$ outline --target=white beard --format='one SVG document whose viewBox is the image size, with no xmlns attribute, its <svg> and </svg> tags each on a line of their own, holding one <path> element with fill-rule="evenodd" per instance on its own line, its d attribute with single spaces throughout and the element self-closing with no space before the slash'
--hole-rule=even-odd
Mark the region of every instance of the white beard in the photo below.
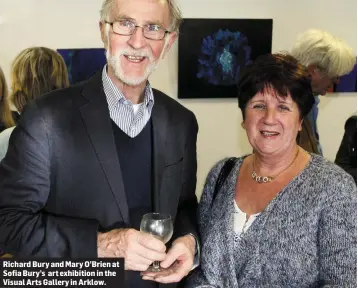
<svg viewBox="0 0 358 288">
<path fill-rule="evenodd" d="M 112 69 L 116 77 L 121 81 L 126 84 L 130 86 L 136 86 L 146 81 L 151 73 L 155 70 L 157 65 L 158 61 L 154 61 L 154 58 L 151 52 L 147 50 L 135 50 L 130 48 L 126 48 L 119 51 L 114 55 L 110 55 L 109 48 L 106 52 L 106 56 L 108 64 Z M 121 55 L 126 55 L 143 57 L 147 57 L 149 63 L 146 67 L 144 72 L 142 76 L 133 77 L 125 74 L 122 68 L 121 63 Z"/>
</svg>

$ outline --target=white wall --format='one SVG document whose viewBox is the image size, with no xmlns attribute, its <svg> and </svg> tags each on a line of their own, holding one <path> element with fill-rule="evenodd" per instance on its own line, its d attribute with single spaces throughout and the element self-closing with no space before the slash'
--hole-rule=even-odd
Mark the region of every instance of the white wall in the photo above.
<svg viewBox="0 0 358 288">
<path fill-rule="evenodd" d="M 35 45 L 43 45 L 54 49 L 61 48 L 87 48 L 102 47 L 98 28 L 99 10 L 102 0 L 0 0 L 0 64 L 9 76 L 11 61 L 22 49 Z M 185 18 L 273 18 L 273 51 L 288 50 L 291 46 L 297 34 L 308 28 L 321 28 L 345 39 L 356 52 L 357 46 L 357 5 L 356 0 L 347 0 L 339 2 L 335 0 L 302 0 L 298 1 L 288 0 L 180 0 L 179 4 Z M 251 149 L 240 125 L 242 118 L 235 99 L 226 99 L 196 100 L 192 99 L 179 101 L 193 111 L 197 117 L 200 129 L 198 140 L 198 177 L 197 194 L 200 195 L 205 178 L 211 166 L 220 159 L 227 156 L 249 153 Z M 345 93 L 343 94 L 332 94 L 321 98 L 318 126 L 325 155 L 329 159 L 333 161 L 341 140 L 345 120 L 357 110 L 356 93 Z M 161 90 L 172 97 L 177 98 L 177 52 L 178 46 L 174 45 L 173 49 L 151 77 L 152 86 Z"/>
</svg>

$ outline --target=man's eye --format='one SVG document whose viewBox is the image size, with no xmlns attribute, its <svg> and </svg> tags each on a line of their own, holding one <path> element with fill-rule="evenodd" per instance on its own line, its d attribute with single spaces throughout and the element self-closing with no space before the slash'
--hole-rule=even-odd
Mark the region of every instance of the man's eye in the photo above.
<svg viewBox="0 0 358 288">
<path fill-rule="evenodd" d="M 128 27 L 133 25 L 133 22 L 132 22 L 128 20 L 123 20 L 119 21 L 120 26 Z"/>
<path fill-rule="evenodd" d="M 158 25 L 148 25 L 148 30 L 152 32 L 158 31 L 162 28 Z"/>
</svg>

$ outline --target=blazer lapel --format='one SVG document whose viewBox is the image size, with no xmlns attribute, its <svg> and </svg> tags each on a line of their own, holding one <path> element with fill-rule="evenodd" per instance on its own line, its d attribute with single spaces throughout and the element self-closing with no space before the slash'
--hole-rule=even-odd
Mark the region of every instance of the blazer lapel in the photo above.
<svg viewBox="0 0 358 288">
<path fill-rule="evenodd" d="M 152 198 L 153 208 L 154 212 L 160 212 L 164 211 L 160 200 L 162 191 L 160 191 L 163 173 L 164 168 L 165 164 L 165 149 L 167 129 L 169 119 L 168 118 L 168 113 L 164 106 L 161 102 L 159 97 L 155 97 L 156 95 L 155 91 L 153 91 L 154 95 L 155 103 L 151 114 L 153 127 L 153 173 Z"/>
<path fill-rule="evenodd" d="M 98 73 L 85 85 L 82 94 L 89 101 L 79 107 L 87 131 L 100 163 L 109 183 L 110 187 L 120 211 L 124 222 L 129 224 L 129 214 L 127 202 L 120 165 L 117 155 L 117 151 L 112 130 L 108 107 L 105 94 L 103 90 L 103 86 L 101 78 L 102 73 Z"/>
</svg>

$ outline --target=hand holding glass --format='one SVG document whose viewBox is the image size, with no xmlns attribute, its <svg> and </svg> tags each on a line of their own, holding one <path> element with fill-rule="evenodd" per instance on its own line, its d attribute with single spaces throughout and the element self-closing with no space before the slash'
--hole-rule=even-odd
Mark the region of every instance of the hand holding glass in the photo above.
<svg viewBox="0 0 358 288">
<path fill-rule="evenodd" d="M 173 225 L 172 220 L 170 215 L 168 215 L 157 213 L 148 213 L 143 216 L 141 221 L 140 230 L 141 232 L 148 233 L 164 243 L 164 244 L 168 242 L 171 238 L 173 233 Z M 160 265 L 160 261 L 154 261 L 153 266 L 148 269 L 148 271 L 155 272 L 161 272 Z"/>
</svg>

